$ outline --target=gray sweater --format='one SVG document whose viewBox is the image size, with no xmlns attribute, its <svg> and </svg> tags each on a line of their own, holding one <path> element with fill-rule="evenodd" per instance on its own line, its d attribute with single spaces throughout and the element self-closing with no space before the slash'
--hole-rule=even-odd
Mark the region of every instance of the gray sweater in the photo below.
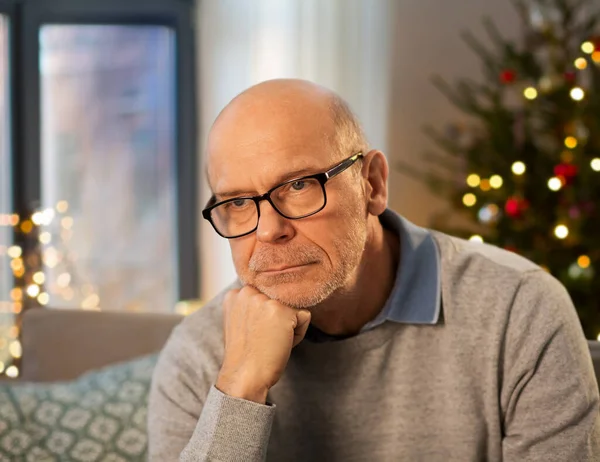
<svg viewBox="0 0 600 462">
<path fill-rule="evenodd" d="M 175 329 L 162 353 L 154 375 L 149 408 L 149 452 L 151 461 L 399 461 L 600 461 L 600 422 L 598 390 L 588 349 L 575 310 L 564 288 L 547 273 L 520 257 L 488 245 L 473 243 L 434 233 L 441 252 L 443 312 L 437 325 L 420 325 L 389 322 L 345 340 L 322 343 L 303 342 L 294 349 L 283 377 L 268 395 L 269 406 L 228 397 L 213 387 L 223 356 L 221 295 Z"/>
</svg>

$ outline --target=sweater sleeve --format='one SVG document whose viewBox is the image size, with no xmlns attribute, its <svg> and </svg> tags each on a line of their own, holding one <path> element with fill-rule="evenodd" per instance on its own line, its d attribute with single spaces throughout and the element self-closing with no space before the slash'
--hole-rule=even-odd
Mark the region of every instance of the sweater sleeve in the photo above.
<svg viewBox="0 0 600 462">
<path fill-rule="evenodd" d="M 501 377 L 501 403 L 503 414 L 503 461 L 600 461 L 600 421 L 598 388 L 588 347 L 572 302 L 563 286 L 545 272 L 535 271 L 525 277 L 515 297 L 507 327 L 503 352 L 504 362 Z"/>
<path fill-rule="evenodd" d="M 178 326 L 162 351 L 155 369 L 149 398 L 148 421 L 148 456 L 150 462 L 199 461 L 264 461 L 276 406 L 263 405 L 231 397 L 222 393 L 213 386 L 219 366 L 218 360 L 210 354 L 211 344 L 205 345 L 186 333 L 184 327 Z"/>
</svg>

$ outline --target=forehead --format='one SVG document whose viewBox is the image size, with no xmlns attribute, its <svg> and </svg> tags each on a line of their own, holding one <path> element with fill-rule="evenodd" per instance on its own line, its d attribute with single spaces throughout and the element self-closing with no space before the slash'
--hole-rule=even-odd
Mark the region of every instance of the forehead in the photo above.
<svg viewBox="0 0 600 462">
<path fill-rule="evenodd" d="M 247 192 L 265 191 L 279 182 L 289 178 L 290 174 L 301 169 L 317 171 L 330 165 L 339 156 L 334 146 L 334 128 L 328 113 L 309 111 L 313 113 L 279 114 L 273 112 L 265 114 L 257 114 L 253 117 L 231 117 L 227 120 L 222 120 L 212 130 L 207 148 L 207 168 L 211 188 L 215 194 L 227 193 L 233 190 L 243 190 Z"/>
</svg>

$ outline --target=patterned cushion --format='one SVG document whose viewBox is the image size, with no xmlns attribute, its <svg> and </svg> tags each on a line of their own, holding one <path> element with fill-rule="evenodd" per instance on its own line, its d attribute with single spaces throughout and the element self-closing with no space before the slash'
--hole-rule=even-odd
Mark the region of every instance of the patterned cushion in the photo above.
<svg viewBox="0 0 600 462">
<path fill-rule="evenodd" d="M 0 461 L 94 461 L 103 462 L 142 461 L 146 459 L 147 441 L 146 427 L 147 399 L 153 370 L 158 355 L 152 355 L 85 374 L 78 379 L 70 382 L 44 383 L 12 383 L 0 385 Z"/>
</svg>

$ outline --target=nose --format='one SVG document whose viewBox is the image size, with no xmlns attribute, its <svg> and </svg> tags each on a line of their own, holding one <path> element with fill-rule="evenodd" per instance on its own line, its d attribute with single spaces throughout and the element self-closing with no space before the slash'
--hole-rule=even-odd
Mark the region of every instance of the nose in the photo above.
<svg viewBox="0 0 600 462">
<path fill-rule="evenodd" d="M 265 200 L 260 202 L 259 206 L 260 210 L 260 216 L 256 233 L 257 239 L 262 242 L 267 243 L 279 243 L 284 242 L 292 238 L 295 232 L 290 219 L 287 219 L 279 214 L 268 201 Z"/>
</svg>

